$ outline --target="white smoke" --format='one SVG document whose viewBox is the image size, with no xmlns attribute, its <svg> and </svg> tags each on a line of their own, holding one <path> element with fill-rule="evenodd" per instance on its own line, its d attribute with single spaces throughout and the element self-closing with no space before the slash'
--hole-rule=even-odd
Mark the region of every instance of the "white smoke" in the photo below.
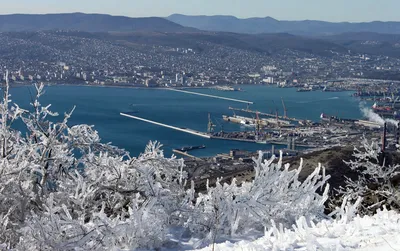
<svg viewBox="0 0 400 251">
<path fill-rule="evenodd" d="M 397 127 L 398 125 L 398 121 L 393 119 L 385 119 L 385 121 L 391 124 L 392 124 Z"/>
<path fill-rule="evenodd" d="M 364 107 L 360 109 L 364 117 L 366 117 L 369 121 L 373 122 L 378 123 L 378 124 L 383 126 L 385 122 L 386 121 L 371 109 L 369 108 Z"/>
<path fill-rule="evenodd" d="M 370 108 L 364 107 L 365 103 L 361 103 L 360 105 L 360 109 L 364 117 L 366 117 L 369 121 L 377 123 L 382 126 L 383 126 L 385 122 L 393 125 L 397 127 L 399 122 L 393 119 L 383 119 L 380 115 L 376 113 Z"/>
</svg>

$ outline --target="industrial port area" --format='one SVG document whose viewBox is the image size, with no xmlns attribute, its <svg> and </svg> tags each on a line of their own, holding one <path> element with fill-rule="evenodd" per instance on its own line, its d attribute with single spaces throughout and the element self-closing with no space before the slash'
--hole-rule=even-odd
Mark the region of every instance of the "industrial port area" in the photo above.
<svg viewBox="0 0 400 251">
<path fill-rule="evenodd" d="M 212 156 L 200 158 L 192 155 L 191 150 L 205 149 L 207 145 L 191 146 L 186 146 L 173 150 L 174 153 L 185 158 L 186 167 L 190 177 L 194 180 L 196 187 L 205 188 L 207 180 L 212 183 L 219 179 L 229 180 L 234 177 L 243 180 L 251 179 L 253 174 L 253 158 L 258 157 L 260 152 L 265 159 L 282 154 L 285 160 L 290 160 L 308 154 L 329 149 L 360 145 L 363 138 L 381 142 L 382 148 L 386 151 L 398 151 L 400 135 L 399 123 L 397 119 L 397 112 L 400 108 L 400 103 L 397 92 L 365 91 L 359 90 L 353 94 L 354 98 L 360 99 L 360 102 L 368 102 L 373 104 L 363 112 L 365 119 L 341 118 L 322 113 L 319 121 L 305 120 L 289 116 L 284 99 L 281 98 L 282 113 L 278 114 L 278 109 L 273 113 L 253 110 L 251 101 L 241 100 L 178 89 L 172 89 L 190 95 L 197 95 L 236 102 L 242 105 L 246 104 L 245 108 L 226 107 L 233 114 L 221 116 L 224 123 L 233 123 L 247 129 L 236 131 L 224 131 L 223 126 L 217 124 L 208 113 L 207 131 L 199 131 L 188 128 L 176 127 L 136 116 L 128 113 L 121 113 L 122 116 L 204 138 L 211 140 L 238 141 L 259 144 L 259 152 L 249 151 L 241 149 L 231 149 L 229 153 L 222 153 Z"/>
</svg>

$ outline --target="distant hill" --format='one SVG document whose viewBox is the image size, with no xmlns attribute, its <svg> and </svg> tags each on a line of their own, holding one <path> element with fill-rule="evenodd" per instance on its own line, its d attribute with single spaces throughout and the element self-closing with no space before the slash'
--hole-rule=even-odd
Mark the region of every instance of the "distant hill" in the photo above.
<svg viewBox="0 0 400 251">
<path fill-rule="evenodd" d="M 22 14 L 0 15 L 0 32 L 27 31 L 52 30 L 74 30 L 92 32 L 106 32 L 110 31 L 123 32 L 146 31 L 167 32 L 176 32 L 193 31 L 193 28 L 186 28 L 180 25 L 162 18 L 157 17 L 139 18 L 132 18 L 121 16 L 115 16 L 100 14 L 69 13 L 71 14 L 46 14 L 42 15 L 36 14 Z"/>
<path fill-rule="evenodd" d="M 211 44 L 218 45 L 256 52 L 273 54 L 288 49 L 309 53 L 322 56 L 330 56 L 334 52 L 347 52 L 346 47 L 329 41 L 313 38 L 297 36 L 285 33 L 265 34 L 245 34 L 221 32 L 189 32 L 187 33 L 170 33 L 166 34 L 156 33 L 130 33 L 111 34 L 107 38 L 119 41 L 128 41 L 137 44 L 150 44 L 177 47 L 189 47 L 201 50 L 204 44 Z"/>
<path fill-rule="evenodd" d="M 171 48 L 191 48 L 198 54 L 215 55 L 216 62 L 234 53 L 245 55 L 244 51 L 263 56 L 280 54 L 287 55 L 289 49 L 300 57 L 306 53 L 311 53 L 305 56 L 325 56 L 329 57 L 338 53 L 347 53 L 347 48 L 328 41 L 286 34 L 266 34 L 256 35 L 232 33 L 214 32 L 95 32 L 69 31 L 55 31 L 37 32 L 25 31 L 23 32 L 0 32 L 0 55 L 7 60 L 11 58 L 46 61 L 58 60 L 62 57 L 70 58 L 74 55 L 83 53 L 89 55 L 94 54 L 96 58 L 104 48 L 117 48 L 116 53 L 126 50 L 139 51 L 144 54 L 149 53 L 149 48 L 153 47 L 166 46 L 160 50 L 167 59 L 171 55 L 178 55 L 184 57 L 188 60 L 191 56 L 175 52 Z M 91 48 L 94 42 L 96 47 Z"/>
<path fill-rule="evenodd" d="M 209 32 L 199 31 L 197 32 L 182 32 L 165 34 L 152 32 L 153 33 L 115 33 L 107 35 L 108 39 L 119 41 L 128 41 L 135 44 L 146 44 L 161 45 L 173 47 L 185 47 L 196 48 L 201 50 L 204 44 L 211 44 L 225 46 L 239 49 L 272 54 L 283 51 L 286 49 L 322 56 L 332 56 L 333 52 L 344 53 L 353 52 L 363 54 L 379 55 L 400 58 L 400 35 L 396 34 L 364 33 L 348 33 L 326 36 L 302 36 L 285 33 L 261 34 L 247 34 L 223 32 Z"/>
<path fill-rule="evenodd" d="M 386 34 L 374 32 L 348 32 L 344 33 L 332 35 L 328 35 L 320 36 L 318 37 L 325 40 L 336 41 L 369 41 L 390 42 L 400 42 L 400 34 Z"/>
<path fill-rule="evenodd" d="M 260 18 L 254 18 L 240 19 L 233 16 L 188 16 L 179 14 L 175 14 L 167 17 L 167 19 L 181 25 L 208 31 L 218 31 L 253 34 L 264 33 L 288 33 L 300 35 L 327 35 L 344 33 L 349 32 L 375 32 L 391 34 L 400 34 L 400 22 L 380 22 L 380 21 L 360 23 L 351 23 L 347 22 L 335 23 L 320 21 L 307 20 L 301 21 L 280 21 L 270 17 Z"/>
<path fill-rule="evenodd" d="M 372 54 L 377 55 L 381 55 L 400 58 L 400 34 L 387 34 L 368 32 L 359 32 L 355 33 L 353 32 L 327 36 L 323 36 L 317 37 L 323 40 L 331 42 L 344 47 L 354 52 Z"/>
</svg>

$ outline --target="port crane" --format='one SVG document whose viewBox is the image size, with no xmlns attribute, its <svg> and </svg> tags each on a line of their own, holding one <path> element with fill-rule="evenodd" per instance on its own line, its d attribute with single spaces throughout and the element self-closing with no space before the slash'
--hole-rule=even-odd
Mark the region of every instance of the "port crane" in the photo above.
<svg viewBox="0 0 400 251">
<path fill-rule="evenodd" d="M 287 115 L 287 109 L 284 102 L 283 98 L 281 96 L 281 99 L 284 111 L 284 116 L 283 116 L 285 119 L 288 118 Z"/>
<path fill-rule="evenodd" d="M 224 131 L 224 127 L 223 123 L 220 122 L 220 119 L 216 118 L 213 120 L 218 124 L 214 126 L 219 126 L 220 128 L 220 133 L 222 133 L 223 135 Z"/>
<path fill-rule="evenodd" d="M 392 107 L 393 108 L 395 108 L 396 104 L 397 104 L 400 97 L 400 96 L 398 96 L 393 100 Z"/>
<path fill-rule="evenodd" d="M 260 138 L 262 130 L 262 124 L 261 120 L 259 116 L 259 112 L 257 110 L 256 115 L 256 120 L 255 133 L 256 141 L 260 140 Z"/>
<path fill-rule="evenodd" d="M 251 104 L 247 103 L 246 110 L 250 110 L 250 105 Z"/>
<path fill-rule="evenodd" d="M 241 109 L 237 108 L 229 107 L 229 110 L 232 110 L 235 115 L 235 111 L 245 112 L 248 113 L 254 114 L 257 112 L 252 110 Z M 259 116 L 260 115 L 272 118 L 276 118 L 276 114 L 272 111 L 270 111 L 270 113 L 259 112 Z M 279 116 L 280 119 L 285 119 L 291 121 L 301 121 L 300 119 L 292 118 L 284 118 L 283 116 Z"/>
<path fill-rule="evenodd" d="M 216 125 L 212 122 L 211 118 L 211 114 L 209 112 L 208 117 L 208 130 L 207 128 L 208 133 L 210 133 L 214 132 L 214 128 Z"/>
<path fill-rule="evenodd" d="M 280 128 L 280 123 L 278 114 L 278 110 L 276 108 L 276 119 L 277 127 Z"/>
<path fill-rule="evenodd" d="M 276 105 L 274 100 L 272 100 L 273 103 L 275 107 L 275 111 L 276 119 L 277 127 L 280 127 L 279 115 L 278 114 L 278 109 Z"/>
</svg>

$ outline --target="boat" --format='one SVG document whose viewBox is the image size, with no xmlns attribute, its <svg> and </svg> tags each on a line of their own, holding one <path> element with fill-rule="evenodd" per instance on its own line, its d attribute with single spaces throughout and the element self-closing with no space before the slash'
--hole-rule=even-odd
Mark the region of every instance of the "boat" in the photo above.
<svg viewBox="0 0 400 251">
<path fill-rule="evenodd" d="M 256 143 L 259 144 L 267 144 L 269 143 L 265 140 L 257 140 Z"/>
<path fill-rule="evenodd" d="M 251 118 L 244 117 L 240 116 L 235 116 L 237 115 L 231 116 L 223 115 L 223 120 L 229 122 L 231 122 L 239 124 L 243 126 L 250 126 L 254 127 L 255 125 Z"/>
<path fill-rule="evenodd" d="M 393 112 L 393 108 L 389 106 L 380 106 L 376 104 L 378 103 L 374 103 L 374 106 L 373 104 L 372 109 L 376 112 Z"/>
<path fill-rule="evenodd" d="M 297 92 L 309 92 L 313 90 L 310 88 L 299 88 L 298 87 Z"/>
<path fill-rule="evenodd" d="M 229 86 L 214 86 L 216 87 L 211 87 L 211 89 L 213 89 L 223 91 L 242 91 L 241 88 L 237 88 Z"/>
<path fill-rule="evenodd" d="M 244 119 L 240 121 L 240 125 L 252 127 L 256 126 L 255 125 L 255 124 L 247 120 Z"/>
<path fill-rule="evenodd" d="M 323 112 L 320 116 L 320 119 L 323 121 L 332 122 L 336 121 L 338 122 L 342 120 L 336 116 L 331 116 L 324 113 Z"/>
<path fill-rule="evenodd" d="M 378 103 L 374 103 L 374 104 L 372 107 L 373 111 L 377 114 L 385 118 L 399 118 L 400 114 L 397 111 L 397 110 L 392 107 L 388 106 L 380 106 L 376 104 Z"/>
<path fill-rule="evenodd" d="M 339 92 L 343 91 L 342 89 L 335 87 L 329 87 L 325 86 L 322 91 L 325 92 Z"/>
<path fill-rule="evenodd" d="M 344 123 L 346 122 L 353 123 L 357 120 L 345 118 L 341 118 L 337 116 L 331 116 L 324 113 L 323 112 L 320 116 L 320 119 L 323 121 L 330 122 L 334 122 Z"/>
<path fill-rule="evenodd" d="M 326 121 L 331 121 L 332 117 L 327 115 L 323 113 L 321 113 L 320 118 L 321 120 Z"/>
<path fill-rule="evenodd" d="M 232 116 L 223 115 L 223 120 L 225 121 L 239 124 L 243 126 L 250 127 L 255 127 L 257 123 L 257 120 L 253 118 L 246 117 L 234 115 Z M 289 121 L 281 119 L 269 118 L 261 118 L 260 121 L 263 126 L 275 125 L 279 125 L 281 127 L 293 127 L 294 125 Z"/>
<path fill-rule="evenodd" d="M 201 146 L 187 146 L 177 149 L 174 150 L 178 150 L 182 152 L 186 152 L 199 149 L 203 149 L 207 146 L 203 145 L 199 145 Z"/>
</svg>

